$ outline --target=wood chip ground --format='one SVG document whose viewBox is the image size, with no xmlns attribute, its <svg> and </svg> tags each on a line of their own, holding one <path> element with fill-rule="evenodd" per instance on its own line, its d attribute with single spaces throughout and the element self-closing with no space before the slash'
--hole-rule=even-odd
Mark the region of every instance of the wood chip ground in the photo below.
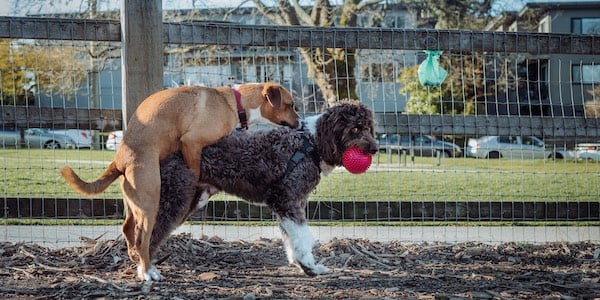
<svg viewBox="0 0 600 300">
<path fill-rule="evenodd" d="M 307 277 L 297 268 L 288 266 L 281 240 L 262 239 L 251 242 L 225 242 L 217 237 L 193 239 L 187 234 L 172 236 L 161 249 L 159 269 L 166 280 L 150 284 L 136 280 L 135 266 L 128 258 L 123 240 L 84 239 L 85 245 L 80 247 L 52 249 L 33 244 L 0 243 L 0 298 L 23 299 L 238 299 L 587 299 L 600 298 L 600 244 L 591 243 L 499 244 L 464 243 L 456 244 L 430 243 L 409 244 L 396 242 L 382 243 L 361 239 L 337 239 L 318 245 L 314 251 L 317 259 L 332 270 L 329 274 L 315 277 Z"/>
</svg>

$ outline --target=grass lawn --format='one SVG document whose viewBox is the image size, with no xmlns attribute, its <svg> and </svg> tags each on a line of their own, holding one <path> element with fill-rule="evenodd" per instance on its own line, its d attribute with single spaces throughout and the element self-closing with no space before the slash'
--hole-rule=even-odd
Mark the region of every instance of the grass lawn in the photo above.
<svg viewBox="0 0 600 300">
<path fill-rule="evenodd" d="M 398 162 L 398 156 L 393 156 L 390 164 L 385 153 L 378 158 L 387 163 L 373 164 L 374 171 L 361 175 L 351 175 L 346 172 L 323 178 L 322 182 L 317 189 L 320 196 L 346 199 L 369 200 L 442 201 L 446 200 L 467 201 L 597 201 L 600 197 L 600 164 L 595 162 L 560 160 L 487 160 L 468 158 L 451 158 L 443 159 L 439 167 L 435 158 L 415 158 L 414 165 Z"/>
<path fill-rule="evenodd" d="M 598 201 L 600 197 L 600 163 L 584 161 L 554 160 L 487 160 L 468 158 L 444 158 L 439 166 L 434 158 L 415 158 L 414 164 L 403 164 L 397 155 L 382 154 L 376 156 L 369 172 L 359 175 L 353 175 L 341 169 L 323 178 L 316 190 L 311 196 L 311 200 L 330 201 L 530 201 Z M 15 149 L 10 150 L 2 149 L 0 153 L 0 178 L 2 185 L 0 192 L 4 197 L 15 197 L 76 198 L 80 197 L 67 186 L 57 170 L 66 164 L 71 165 L 84 180 L 94 180 L 100 175 L 114 156 L 114 152 L 84 149 L 79 150 Z M 114 183 L 102 196 L 108 198 L 121 198 L 118 184 Z M 217 199 L 232 199 L 229 195 L 220 194 Z"/>
</svg>

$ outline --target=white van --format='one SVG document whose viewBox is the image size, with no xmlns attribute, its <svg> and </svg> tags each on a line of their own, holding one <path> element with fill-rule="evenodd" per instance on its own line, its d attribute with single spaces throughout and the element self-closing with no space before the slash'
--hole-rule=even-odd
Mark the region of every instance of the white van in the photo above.
<svg viewBox="0 0 600 300">
<path fill-rule="evenodd" d="M 92 138 L 90 130 L 70 129 L 65 130 L 49 130 L 52 132 L 58 134 L 62 134 L 71 137 L 75 142 L 75 148 L 87 148 L 92 149 Z"/>
</svg>

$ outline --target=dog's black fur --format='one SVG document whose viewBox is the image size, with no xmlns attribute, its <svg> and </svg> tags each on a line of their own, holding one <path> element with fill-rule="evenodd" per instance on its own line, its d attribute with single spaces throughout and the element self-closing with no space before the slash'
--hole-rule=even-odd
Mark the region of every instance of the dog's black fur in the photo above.
<svg viewBox="0 0 600 300">
<path fill-rule="evenodd" d="M 202 182 L 253 203 L 266 204 L 278 217 L 280 221 L 289 220 L 299 226 L 306 225 L 305 208 L 307 198 L 319 182 L 322 169 L 331 169 L 342 164 L 342 154 L 349 147 L 356 146 L 368 153 L 375 153 L 377 146 L 373 136 L 374 132 L 374 123 L 371 111 L 360 102 L 344 102 L 325 111 L 316 121 L 316 132 L 314 136 L 306 131 L 284 128 L 248 133 L 234 133 L 222 139 L 215 144 L 204 148 L 202 155 Z M 163 240 L 195 210 L 200 193 L 193 181 L 193 175 L 186 166 L 180 153 L 175 153 L 161 162 L 161 194 L 160 207 L 151 242 L 151 255 L 154 255 Z M 290 263 L 296 263 L 310 276 L 318 273 L 313 263 L 306 263 L 290 256 Z M 282 230 L 285 241 L 288 233 L 282 224 Z M 292 252 L 296 251 L 292 242 Z M 300 229 L 293 226 L 292 230 Z"/>
</svg>

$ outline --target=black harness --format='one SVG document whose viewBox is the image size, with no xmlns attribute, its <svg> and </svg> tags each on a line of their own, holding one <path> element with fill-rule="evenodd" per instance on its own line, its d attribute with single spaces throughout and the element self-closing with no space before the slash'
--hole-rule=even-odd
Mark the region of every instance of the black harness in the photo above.
<svg viewBox="0 0 600 300">
<path fill-rule="evenodd" d="M 302 135 L 302 139 L 303 143 L 302 147 L 297 149 L 296 150 L 288 162 L 286 170 L 282 177 L 283 178 L 290 174 L 293 170 L 300 162 L 304 157 L 309 156 L 320 170 L 320 159 L 316 152 L 316 150 L 313 144 L 310 140 L 306 135 Z"/>
</svg>

